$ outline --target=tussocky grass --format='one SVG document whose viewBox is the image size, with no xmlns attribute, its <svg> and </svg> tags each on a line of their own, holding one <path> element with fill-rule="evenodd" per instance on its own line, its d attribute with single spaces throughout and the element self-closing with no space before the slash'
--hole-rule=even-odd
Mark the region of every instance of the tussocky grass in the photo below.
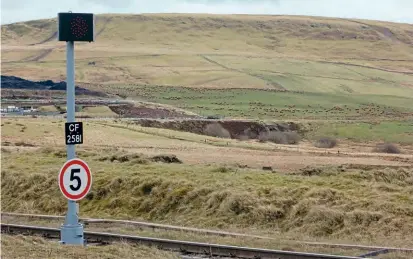
<svg viewBox="0 0 413 259">
<path fill-rule="evenodd" d="M 410 168 L 376 168 L 354 169 L 342 167 L 328 167 L 320 169 L 303 170 L 286 174 L 267 172 L 259 170 L 215 166 L 154 163 L 146 156 L 137 154 L 129 155 L 111 149 L 89 151 L 83 151 L 78 155 L 87 160 L 93 174 L 93 183 L 92 190 L 85 199 L 80 202 L 80 215 L 91 217 L 144 220 L 179 225 L 218 229 L 235 229 L 239 232 L 249 232 L 273 235 L 293 235 L 298 238 L 306 236 L 312 239 L 349 240 L 360 243 L 372 243 L 376 245 L 411 246 L 412 214 L 413 209 L 411 201 L 413 172 Z M 57 173 L 65 159 L 65 151 L 50 149 L 2 154 L 2 206 L 4 211 L 56 214 L 62 215 L 66 209 L 66 203 L 57 186 Z M 113 155 L 122 158 L 112 161 L 105 159 Z"/>
</svg>

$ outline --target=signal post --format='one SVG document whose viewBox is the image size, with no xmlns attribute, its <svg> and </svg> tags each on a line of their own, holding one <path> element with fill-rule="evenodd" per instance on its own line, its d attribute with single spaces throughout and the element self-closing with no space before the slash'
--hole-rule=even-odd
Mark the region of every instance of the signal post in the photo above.
<svg viewBox="0 0 413 259">
<path fill-rule="evenodd" d="M 95 24 L 94 14 L 88 13 L 75 13 L 69 12 L 67 13 L 58 13 L 58 41 L 66 41 L 66 64 L 67 78 L 66 82 L 67 104 L 67 121 L 65 125 L 65 141 L 67 149 L 67 161 L 62 167 L 59 173 L 58 178 L 59 188 L 64 196 L 68 199 L 68 208 L 64 223 L 61 227 L 61 243 L 73 245 L 85 245 L 85 241 L 83 231 L 83 225 L 78 222 L 78 206 L 77 202 L 85 197 L 90 190 L 92 183 L 92 176 L 89 167 L 83 160 L 76 158 L 75 149 L 75 144 L 83 144 L 83 127 L 82 122 L 75 122 L 75 79 L 74 42 L 78 41 L 95 42 L 95 34 L 94 30 Z"/>
</svg>

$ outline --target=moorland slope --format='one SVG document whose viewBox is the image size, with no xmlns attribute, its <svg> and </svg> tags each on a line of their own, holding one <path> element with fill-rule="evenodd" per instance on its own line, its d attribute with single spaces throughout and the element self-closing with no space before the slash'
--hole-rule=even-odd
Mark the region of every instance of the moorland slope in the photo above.
<svg viewBox="0 0 413 259">
<path fill-rule="evenodd" d="M 413 25 L 374 21 L 336 19 L 319 17 L 287 16 L 172 14 L 122 15 L 108 14 L 96 16 L 96 43 L 76 43 L 76 81 L 81 83 L 113 85 L 132 84 L 218 88 L 248 88 L 344 94 L 361 94 L 413 96 Z M 18 76 L 34 80 L 65 80 L 65 43 L 56 41 L 57 27 L 56 18 L 2 25 L 2 52 L 3 74 Z"/>
</svg>

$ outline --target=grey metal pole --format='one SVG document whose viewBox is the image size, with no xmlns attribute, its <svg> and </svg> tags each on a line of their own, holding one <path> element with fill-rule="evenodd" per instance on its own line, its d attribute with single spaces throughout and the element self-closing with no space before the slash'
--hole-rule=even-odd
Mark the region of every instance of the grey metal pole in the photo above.
<svg viewBox="0 0 413 259">
<path fill-rule="evenodd" d="M 67 87 L 67 122 L 75 122 L 75 90 L 74 57 L 74 42 L 73 42 L 68 41 L 67 44 L 66 58 L 67 62 L 67 81 L 66 79 Z M 75 145 L 67 145 L 67 160 L 69 160 L 75 158 Z"/>
<path fill-rule="evenodd" d="M 77 204 L 75 201 L 68 200 L 68 210 L 66 215 L 65 222 L 61 227 L 61 243 L 66 244 L 84 244 L 83 231 L 83 225 L 78 223 Z M 66 55 L 67 77 L 66 83 L 67 85 L 67 122 L 75 122 L 75 85 L 74 52 L 74 41 L 68 41 L 66 47 Z M 67 160 L 75 159 L 75 145 L 67 145 Z"/>
</svg>

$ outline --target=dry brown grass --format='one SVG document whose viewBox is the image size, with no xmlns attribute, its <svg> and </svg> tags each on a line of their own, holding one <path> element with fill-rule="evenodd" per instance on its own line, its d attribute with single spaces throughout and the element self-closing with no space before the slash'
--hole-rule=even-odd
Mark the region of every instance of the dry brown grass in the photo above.
<svg viewBox="0 0 413 259">
<path fill-rule="evenodd" d="M 49 240 L 39 237 L 34 237 L 18 235 L 14 236 L 10 235 L 2 235 L 2 248 L 1 256 L 6 259 L 47 258 L 72 259 L 79 258 L 116 258 L 121 257 L 126 259 L 133 258 L 146 258 L 157 259 L 182 258 L 176 253 L 167 252 L 152 248 L 122 243 L 117 243 L 107 246 L 72 247 L 59 245 L 56 240 Z M 316 253 L 335 254 L 356 256 L 367 252 L 364 250 L 343 250 L 335 248 L 324 248 L 302 245 L 298 245 L 293 243 L 283 242 L 279 243 L 280 240 L 263 241 L 247 238 L 234 240 L 230 238 L 203 236 L 182 233 L 160 232 L 159 233 L 142 231 L 139 235 L 146 236 L 154 236 L 173 239 L 190 240 L 199 240 L 202 242 L 208 239 L 210 243 L 216 243 L 245 246 L 266 247 L 273 249 L 314 252 Z M 380 258 L 387 259 L 411 259 L 411 253 L 390 253 L 379 256 Z M 130 234 L 136 234 L 136 231 L 113 227 L 111 228 L 94 228 L 93 231 L 100 231 Z"/>
<path fill-rule="evenodd" d="M 86 107 L 76 114 L 76 116 L 83 116 L 102 117 L 115 117 L 118 115 L 112 111 L 109 107 L 105 106 L 96 106 L 94 107 Z"/>
<path fill-rule="evenodd" d="M 371 146 L 364 147 L 358 143 L 348 142 L 340 146 L 340 156 L 337 156 L 337 149 L 333 149 L 328 154 L 323 150 L 313 147 L 311 143 L 304 141 L 297 145 L 274 145 L 270 143 L 260 143 L 253 140 L 243 141 L 232 139 L 224 139 L 164 129 L 142 127 L 119 122 L 109 121 L 103 122 L 99 121 L 85 120 L 85 140 L 82 148 L 91 149 L 114 148 L 136 153 L 142 153 L 149 156 L 168 154 L 173 154 L 186 163 L 194 165 L 205 164 L 229 165 L 240 164 L 255 168 L 262 168 L 262 166 L 271 166 L 276 170 L 287 172 L 308 166 L 329 165 L 338 165 L 347 163 L 371 165 L 406 166 L 413 159 L 412 155 L 405 154 L 401 155 L 371 153 Z M 56 119 L 9 119 L 5 118 L 2 127 L 2 145 L 9 150 L 23 150 L 44 147 L 59 147 L 64 148 L 64 142 L 59 141 L 64 130 L 64 121 Z M 16 142 L 22 142 L 34 145 L 37 147 L 15 147 Z M 24 133 L 20 132 L 21 127 L 15 124 L 21 124 L 28 128 Z M 409 146 L 405 146 L 404 150 L 409 150 Z"/>
<path fill-rule="evenodd" d="M 352 249 L 350 250 L 331 247 L 313 246 L 297 242 L 297 237 L 284 233 L 281 235 L 277 236 L 273 233 L 273 237 L 260 238 L 249 236 L 240 236 L 236 237 L 230 236 L 210 235 L 201 233 L 189 232 L 178 230 L 166 230 L 146 228 L 124 224 L 98 224 L 89 223 L 86 227 L 88 231 L 111 233 L 116 233 L 141 236 L 162 238 L 198 242 L 249 247 L 265 248 L 270 249 L 306 252 L 347 255 L 352 256 L 362 254 L 366 250 Z M 4 216 L 2 218 L 4 223 L 30 225 L 59 228 L 62 220 L 45 220 L 21 217 L 16 218 L 12 217 Z M 332 240 L 328 240 L 329 242 L 333 242 Z"/>
<path fill-rule="evenodd" d="M 13 236 L 3 234 L 1 240 L 1 258 L 8 259 L 48 258 L 71 259 L 80 259 L 86 258 L 90 259 L 113 258 L 118 258 L 133 259 L 138 258 L 145 259 L 149 258 L 158 259 L 162 259 L 166 258 L 170 259 L 175 258 L 180 258 L 178 254 L 158 250 L 158 249 L 145 246 L 138 246 L 125 243 L 117 243 L 106 246 L 93 246 L 93 245 L 85 247 L 60 245 L 57 240 L 47 240 L 40 237 L 31 237 L 19 235 Z"/>
<path fill-rule="evenodd" d="M 410 235 L 413 231 L 411 215 L 413 173 L 410 169 L 377 167 L 331 167 L 300 171 L 294 174 L 276 173 L 282 164 L 291 172 L 296 166 L 346 163 L 399 165 L 398 161 L 387 161 L 381 158 L 359 158 L 293 154 L 287 150 L 274 151 L 275 146 L 294 148 L 288 145 L 275 145 L 268 143 L 242 143 L 238 140 L 224 139 L 162 129 L 145 128 L 112 122 L 101 123 L 85 120 L 87 142 L 76 149 L 78 156 L 89 163 L 94 179 L 92 191 L 80 204 L 81 216 L 145 220 L 191 226 L 224 229 L 270 235 L 285 236 L 309 240 L 324 239 L 348 242 L 403 246 L 412 246 Z M 63 214 L 66 210 L 66 202 L 56 187 L 55 175 L 65 160 L 64 143 L 56 143 L 64 128 L 63 120 L 35 119 L 3 119 L 2 124 L 2 141 L 11 145 L 3 148 L 9 152 L 2 152 L 2 210 L 31 213 Z M 271 172 L 230 165 L 235 164 L 257 167 L 272 166 L 275 170 Z M 37 147 L 15 147 L 19 141 L 35 143 Z M 176 161 L 176 157 L 184 163 L 160 163 L 155 161 L 167 162 Z M 175 154 L 171 156 L 155 157 L 162 154 Z M 20 132 L 21 127 L 26 127 L 25 132 Z M 386 158 L 391 155 L 379 154 Z"/>
<path fill-rule="evenodd" d="M 357 242 L 373 242 L 377 244 L 388 245 L 408 246 L 413 227 L 411 223 L 411 200 L 413 173 L 412 169 L 351 169 L 333 167 L 320 169 L 311 174 L 300 172 L 293 174 L 279 174 L 250 169 L 242 169 L 228 166 L 224 169 L 216 166 L 197 166 L 182 164 L 164 164 L 149 162 L 142 163 L 124 159 L 118 155 L 116 160 L 101 159 L 117 151 L 96 150 L 79 152 L 79 156 L 87 161 L 93 171 L 94 181 L 91 193 L 80 203 L 81 216 L 101 217 L 132 218 L 171 223 L 181 225 L 213 228 L 236 229 L 273 234 L 279 232 L 298 237 L 308 236 L 313 239 L 324 238 Z M 64 152 L 47 149 L 39 151 L 2 154 L 2 209 L 7 211 L 61 214 L 66 211 L 66 202 L 58 190 L 53 176 L 65 159 Z"/>
</svg>

